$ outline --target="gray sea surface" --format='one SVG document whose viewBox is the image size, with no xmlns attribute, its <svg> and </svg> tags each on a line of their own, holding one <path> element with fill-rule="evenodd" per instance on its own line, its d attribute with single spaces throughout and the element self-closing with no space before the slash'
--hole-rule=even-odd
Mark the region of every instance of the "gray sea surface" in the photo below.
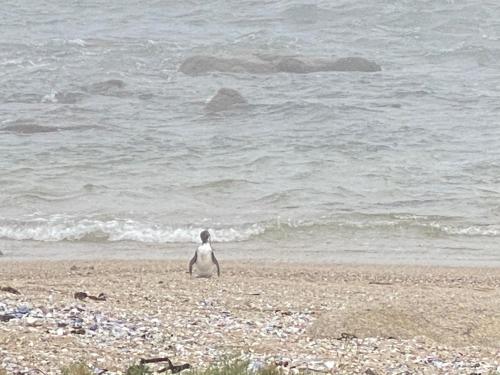
<svg viewBox="0 0 500 375">
<path fill-rule="evenodd" d="M 0 17 L 0 249 L 4 259 L 109 258 L 188 258 L 195 247 L 201 229 L 209 228 L 221 259 L 264 259 L 286 261 L 387 263 L 500 266 L 500 4 L 495 1 L 399 1 L 375 0 L 341 1 L 116 1 L 3 1 Z M 187 75 L 178 70 L 183 61 L 194 55 L 244 59 L 266 56 L 333 59 L 359 56 L 381 65 L 381 72 L 260 73 L 240 71 Z M 248 103 L 219 111 L 208 111 L 205 104 L 221 87 L 237 90 Z"/>
</svg>

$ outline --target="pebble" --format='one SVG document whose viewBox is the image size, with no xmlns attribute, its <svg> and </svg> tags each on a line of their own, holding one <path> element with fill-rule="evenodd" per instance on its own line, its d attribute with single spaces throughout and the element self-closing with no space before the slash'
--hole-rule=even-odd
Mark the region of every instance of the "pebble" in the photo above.
<svg viewBox="0 0 500 375">
<path fill-rule="evenodd" d="M 126 367 L 137 362 L 139 358 L 167 356 L 180 363 L 187 362 L 198 368 L 217 362 L 236 351 L 248 362 L 248 372 L 255 372 L 269 365 L 277 366 L 283 374 L 316 373 L 349 374 L 394 374 L 411 373 L 448 374 L 494 373 L 499 371 L 499 360 L 494 361 L 495 354 L 490 352 L 485 360 L 481 352 L 471 348 L 462 355 L 450 348 L 419 339 L 402 340 L 379 337 L 360 339 L 351 336 L 343 340 L 312 338 L 307 332 L 318 316 L 310 305 L 290 304 L 286 299 L 264 300 L 266 289 L 258 295 L 242 298 L 234 291 L 234 301 L 228 303 L 214 291 L 211 298 L 199 298 L 206 293 L 188 293 L 189 298 L 176 296 L 158 297 L 141 286 L 120 295 L 122 301 L 129 297 L 132 303 L 113 304 L 119 298 L 111 292 L 107 301 L 79 301 L 54 293 L 44 299 L 39 297 L 31 299 L 28 294 L 18 297 L 8 296 L 0 301 L 0 315 L 12 315 L 14 319 L 0 322 L 0 337 L 17 337 L 5 344 L 0 342 L 0 366 L 11 373 L 35 374 L 35 365 L 47 374 L 55 374 L 71 359 L 85 358 L 96 374 L 108 368 L 111 375 L 122 374 Z M 137 300 L 148 301 L 142 305 L 134 304 Z M 174 303 L 177 299 L 184 303 Z"/>
</svg>

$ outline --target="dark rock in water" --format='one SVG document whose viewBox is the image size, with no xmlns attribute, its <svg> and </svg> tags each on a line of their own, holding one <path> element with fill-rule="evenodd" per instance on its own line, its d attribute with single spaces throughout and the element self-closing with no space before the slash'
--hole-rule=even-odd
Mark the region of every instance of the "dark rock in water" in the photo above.
<svg viewBox="0 0 500 375">
<path fill-rule="evenodd" d="M 0 130 L 5 131 L 21 134 L 29 134 L 42 133 L 57 132 L 61 128 L 44 126 L 29 122 L 23 121 L 15 121 L 5 126 L 0 129 Z"/>
<path fill-rule="evenodd" d="M 38 93 L 14 93 L 5 98 L 5 102 L 8 103 L 38 103 L 42 100 L 42 96 Z"/>
<path fill-rule="evenodd" d="M 302 74 L 311 72 L 312 66 L 297 58 L 291 57 L 283 57 L 276 65 L 276 67 L 279 72 L 298 73 L 302 73 Z"/>
<path fill-rule="evenodd" d="M 88 86 L 83 87 L 84 90 L 92 94 L 107 95 L 112 95 L 116 94 L 116 92 L 121 90 L 125 87 L 125 83 L 121 80 L 116 79 L 107 80 L 102 82 L 97 82 L 92 84 Z"/>
<path fill-rule="evenodd" d="M 211 58 L 208 56 L 194 56 L 188 58 L 183 62 L 179 68 L 179 70 L 185 74 L 192 75 L 196 75 L 201 74 L 212 71 L 215 67 L 216 58 Z"/>
<path fill-rule="evenodd" d="M 55 99 L 56 99 L 58 103 L 65 104 L 74 104 L 82 100 L 85 96 L 84 94 L 76 92 L 63 92 L 59 93 L 59 92 L 55 94 Z"/>
<path fill-rule="evenodd" d="M 144 100 L 149 100 L 153 98 L 154 96 L 153 94 L 149 93 L 145 93 L 143 94 L 139 94 L 138 97 L 139 99 Z"/>
<path fill-rule="evenodd" d="M 225 88 L 221 88 L 211 100 L 209 101 L 205 107 L 206 110 L 212 112 L 217 112 L 231 109 L 235 106 L 240 105 L 248 103 L 239 92 L 233 89 Z"/>
<path fill-rule="evenodd" d="M 282 15 L 285 20 L 300 24 L 313 24 L 317 22 L 322 19 L 333 16 L 325 9 L 321 8 L 314 4 L 305 4 L 301 5 L 295 5 L 288 9 L 283 12 Z"/>
<path fill-rule="evenodd" d="M 281 72 L 296 73 L 300 73 L 304 74 L 309 73 L 334 71 L 343 72 L 354 71 L 363 72 L 376 72 L 381 70 L 380 66 L 374 62 L 360 57 L 354 57 L 340 58 L 336 60 L 326 59 L 310 59 L 294 57 L 283 57 L 272 60 L 275 65 L 277 71 Z"/>
<path fill-rule="evenodd" d="M 321 63 L 317 65 L 317 71 L 349 71 L 370 72 L 374 72 L 381 71 L 381 67 L 376 63 L 363 58 L 357 57 L 349 57 L 345 58 L 341 58 L 333 62 L 329 62 Z"/>
<path fill-rule="evenodd" d="M 253 59 L 227 58 L 221 58 L 210 56 L 197 55 L 187 58 L 181 65 L 179 69 L 182 72 L 188 75 L 198 75 L 210 72 L 218 71 L 219 72 L 242 73 L 270 73 L 276 70 L 270 63 L 262 61 L 257 61 Z"/>
<path fill-rule="evenodd" d="M 380 66 L 374 62 L 360 57 L 353 57 L 341 58 L 336 60 L 328 59 L 310 59 L 302 57 L 290 56 L 266 56 L 243 58 L 223 58 L 219 57 L 198 55 L 187 58 L 181 65 L 179 69 L 182 72 L 189 75 L 198 75 L 213 72 L 238 73 L 245 73 L 266 74 L 278 72 L 282 72 L 303 74 L 316 72 L 335 71 L 347 71 L 376 72 L 381 70 Z"/>
</svg>

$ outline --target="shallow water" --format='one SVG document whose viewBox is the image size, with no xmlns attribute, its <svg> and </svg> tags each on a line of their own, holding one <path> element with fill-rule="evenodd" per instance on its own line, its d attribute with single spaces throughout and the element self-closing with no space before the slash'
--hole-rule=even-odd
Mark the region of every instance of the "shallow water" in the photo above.
<svg viewBox="0 0 500 375">
<path fill-rule="evenodd" d="M 223 1 L 157 2 L 145 6 L 143 2 L 110 0 L 104 4 L 8 2 L 0 16 L 0 189 L 0 249 L 8 258 L 101 256 L 180 257 L 190 254 L 202 228 L 210 228 L 225 257 L 291 260 L 500 265 L 500 130 L 498 126 L 500 81 L 500 8 L 494 2 L 476 1 L 409 2 L 365 1 L 352 2 L 242 1 L 229 6 Z M 198 54 L 235 57 L 267 54 L 330 58 L 360 56 L 380 64 L 382 72 L 325 72 L 306 74 L 210 73 L 192 77 L 177 71 L 185 58 Z M 238 90 L 249 104 L 213 114 L 205 110 L 205 102 L 223 86 Z"/>
</svg>

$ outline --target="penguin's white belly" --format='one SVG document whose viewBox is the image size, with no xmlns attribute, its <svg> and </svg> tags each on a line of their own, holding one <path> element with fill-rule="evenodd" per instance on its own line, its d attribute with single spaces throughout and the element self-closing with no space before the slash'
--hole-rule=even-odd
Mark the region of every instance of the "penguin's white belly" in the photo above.
<svg viewBox="0 0 500 375">
<path fill-rule="evenodd" d="M 201 277 L 208 277 L 212 276 L 214 265 L 212 261 L 212 250 L 205 248 L 203 245 L 198 248 L 197 255 L 197 259 L 195 264 L 196 270 L 196 276 Z"/>
</svg>

